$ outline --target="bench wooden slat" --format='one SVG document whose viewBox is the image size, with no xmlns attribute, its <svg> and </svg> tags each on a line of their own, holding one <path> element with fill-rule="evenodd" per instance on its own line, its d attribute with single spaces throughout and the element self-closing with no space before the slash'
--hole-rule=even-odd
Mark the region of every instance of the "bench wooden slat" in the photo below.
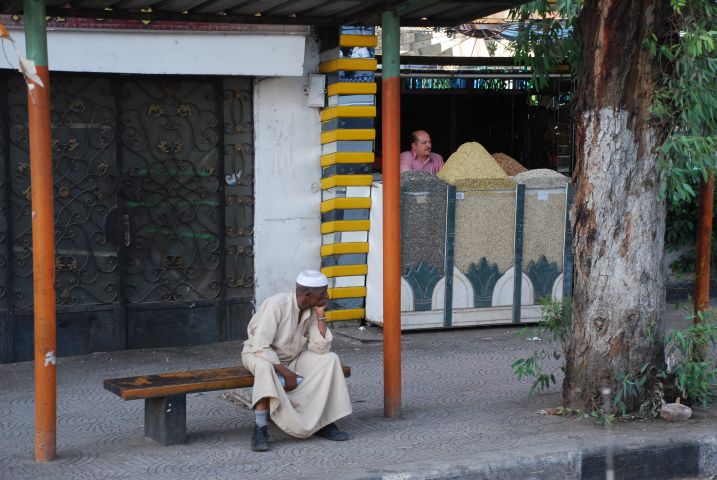
<svg viewBox="0 0 717 480">
<path fill-rule="evenodd" d="M 105 389 L 119 396 L 125 400 L 162 397 L 199 392 L 249 387 L 253 385 L 254 377 L 244 366 L 235 366 L 225 368 L 191 371 L 172 372 L 160 374 L 110 379 L 104 380 L 103 384 Z M 344 376 L 349 377 L 351 373 L 350 367 L 342 366 Z"/>
</svg>

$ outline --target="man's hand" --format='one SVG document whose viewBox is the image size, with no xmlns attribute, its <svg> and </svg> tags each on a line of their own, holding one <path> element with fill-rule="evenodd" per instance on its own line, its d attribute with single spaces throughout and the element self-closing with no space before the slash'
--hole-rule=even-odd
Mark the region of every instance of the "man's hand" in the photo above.
<svg viewBox="0 0 717 480">
<path fill-rule="evenodd" d="M 314 307 L 314 310 L 319 320 L 325 319 L 325 311 L 327 307 L 327 303 L 323 305 Z"/>
<path fill-rule="evenodd" d="M 299 375 L 298 375 L 283 365 L 281 364 L 275 364 L 274 367 L 277 373 L 281 374 L 284 378 L 285 382 L 285 386 L 284 387 L 287 392 L 294 390 L 298 385 L 298 381 Z"/>
<path fill-rule="evenodd" d="M 296 380 L 300 377 L 299 376 L 293 372 L 289 372 L 291 373 L 288 375 L 283 375 L 285 380 L 285 390 L 287 391 L 291 391 L 298 387 L 298 381 Z"/>
<path fill-rule="evenodd" d="M 324 305 L 314 307 L 314 310 L 317 317 L 318 323 L 318 329 L 320 334 L 325 337 L 327 328 L 326 315 L 325 311 L 328 304 L 322 304 Z"/>
</svg>

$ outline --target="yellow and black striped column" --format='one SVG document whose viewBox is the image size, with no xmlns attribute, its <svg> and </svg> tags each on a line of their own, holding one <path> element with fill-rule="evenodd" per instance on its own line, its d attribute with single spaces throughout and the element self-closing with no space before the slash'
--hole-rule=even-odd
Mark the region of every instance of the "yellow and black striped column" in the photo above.
<svg viewBox="0 0 717 480">
<path fill-rule="evenodd" d="M 364 319 L 365 311 L 369 218 L 371 203 L 372 165 L 374 158 L 376 103 L 376 86 L 374 76 L 376 65 L 374 50 L 377 40 L 372 28 L 358 27 L 342 27 L 338 47 L 321 53 L 320 72 L 327 75 L 327 107 L 321 111 L 322 132 L 321 136 L 322 152 L 321 160 L 322 174 L 321 232 L 322 236 L 322 271 L 330 278 L 329 289 L 330 305 L 327 314 L 330 321 Z"/>
</svg>

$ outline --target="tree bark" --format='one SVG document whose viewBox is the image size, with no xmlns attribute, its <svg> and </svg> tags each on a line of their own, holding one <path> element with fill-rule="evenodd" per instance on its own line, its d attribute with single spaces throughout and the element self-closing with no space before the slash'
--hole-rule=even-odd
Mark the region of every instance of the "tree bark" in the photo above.
<svg viewBox="0 0 717 480">
<path fill-rule="evenodd" d="M 659 173 L 654 149 L 661 134 L 651 122 L 649 113 L 656 70 L 650 55 L 644 47 L 644 40 L 653 31 L 657 21 L 664 21 L 668 0 L 586 0 L 579 22 L 578 34 L 581 41 L 582 61 L 576 96 L 578 167 L 576 174 L 578 186 L 572 212 L 575 266 L 571 332 L 563 390 L 563 399 L 566 406 L 589 412 L 604 403 L 606 388 L 611 399 L 616 390 L 619 373 L 636 375 L 647 361 L 659 367 L 664 363 L 662 323 L 665 303 L 664 280 L 662 264 L 665 222 L 665 204 L 659 197 Z M 636 400 L 627 406 L 634 409 L 638 404 Z"/>
</svg>

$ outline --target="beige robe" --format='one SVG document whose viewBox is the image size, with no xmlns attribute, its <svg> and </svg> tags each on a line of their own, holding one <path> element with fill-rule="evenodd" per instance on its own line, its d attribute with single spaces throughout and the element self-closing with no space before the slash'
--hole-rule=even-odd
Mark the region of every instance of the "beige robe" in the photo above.
<svg viewBox="0 0 717 480">
<path fill-rule="evenodd" d="M 338 356 L 330 350 L 332 335 L 328 327 L 324 338 L 318 330 L 318 321 L 312 308 L 300 313 L 294 291 L 287 293 L 277 294 L 265 300 L 249 323 L 248 336 L 242 354 L 242 362 L 255 376 L 252 398 L 252 407 L 263 398 L 269 397 L 270 413 L 271 420 L 284 431 L 294 436 L 302 438 L 308 437 L 324 426 L 350 414 L 352 409 L 347 387 Z M 292 392 L 286 392 L 281 384 L 273 365 L 281 363 L 304 379 Z"/>
</svg>

